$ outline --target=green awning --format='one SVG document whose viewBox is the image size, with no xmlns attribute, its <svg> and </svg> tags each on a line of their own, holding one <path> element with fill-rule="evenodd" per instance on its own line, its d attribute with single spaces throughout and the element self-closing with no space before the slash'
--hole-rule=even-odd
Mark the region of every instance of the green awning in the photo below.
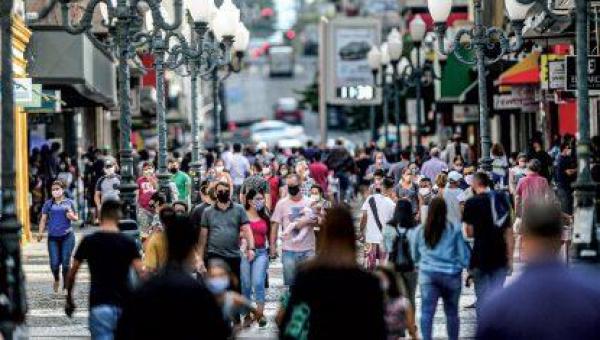
<svg viewBox="0 0 600 340">
<path fill-rule="evenodd" d="M 471 70 L 472 66 L 460 62 L 452 52 L 448 57 L 442 73 L 441 88 L 441 95 L 440 102 L 461 102 L 460 98 L 461 96 L 469 86 L 473 84 L 474 78 Z"/>
</svg>

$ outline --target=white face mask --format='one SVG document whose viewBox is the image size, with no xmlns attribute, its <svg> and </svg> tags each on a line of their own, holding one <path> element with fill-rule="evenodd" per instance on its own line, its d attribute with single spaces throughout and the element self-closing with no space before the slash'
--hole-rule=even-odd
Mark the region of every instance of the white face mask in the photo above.
<svg viewBox="0 0 600 340">
<path fill-rule="evenodd" d="M 113 167 L 107 167 L 106 169 L 105 167 L 105 171 L 104 169 L 106 175 L 109 176 L 113 175 L 115 172 L 115 168 Z"/>
<path fill-rule="evenodd" d="M 430 194 L 431 193 L 431 189 L 427 187 L 423 187 L 425 188 L 420 188 L 419 190 L 419 194 L 422 196 L 426 196 Z"/>
<path fill-rule="evenodd" d="M 222 166 L 216 166 L 215 169 L 216 173 L 222 173 L 224 169 L 224 167 Z"/>
<path fill-rule="evenodd" d="M 268 168 L 263 168 L 262 171 L 263 176 L 269 176 L 271 174 L 271 170 Z"/>
<path fill-rule="evenodd" d="M 144 171 L 144 176 L 149 177 L 151 177 L 152 176 L 154 172 L 153 169 L 149 169 Z"/>
<path fill-rule="evenodd" d="M 53 189 L 52 192 L 52 197 L 56 199 L 59 198 L 61 198 L 63 195 L 63 189 Z"/>
<path fill-rule="evenodd" d="M 316 202 L 320 201 L 320 195 L 313 194 L 311 195 L 310 196 L 310 201 L 312 202 Z"/>
</svg>

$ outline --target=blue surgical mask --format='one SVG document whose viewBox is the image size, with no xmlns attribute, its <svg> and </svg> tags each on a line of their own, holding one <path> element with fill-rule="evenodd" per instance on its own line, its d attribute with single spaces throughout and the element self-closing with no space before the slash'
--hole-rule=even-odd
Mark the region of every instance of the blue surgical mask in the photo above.
<svg viewBox="0 0 600 340">
<path fill-rule="evenodd" d="M 225 292 L 229 286 L 229 278 L 227 277 L 217 277 L 215 278 L 208 278 L 206 281 L 206 285 L 209 291 L 214 294 L 221 294 Z"/>
<path fill-rule="evenodd" d="M 265 202 L 262 200 L 257 200 L 259 201 L 255 201 L 255 208 L 257 211 L 261 211 L 265 206 Z"/>
</svg>

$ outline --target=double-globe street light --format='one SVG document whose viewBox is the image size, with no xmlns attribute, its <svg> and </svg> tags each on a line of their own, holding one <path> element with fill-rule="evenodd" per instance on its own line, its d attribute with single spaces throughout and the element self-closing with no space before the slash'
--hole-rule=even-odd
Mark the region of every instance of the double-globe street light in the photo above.
<svg viewBox="0 0 600 340">
<path fill-rule="evenodd" d="M 470 28 L 462 28 L 456 33 L 453 44 L 448 50 L 444 43 L 444 37 L 447 27 L 447 20 L 452 8 L 452 0 L 428 0 L 428 8 L 435 25 L 435 29 L 438 39 L 438 50 L 441 54 L 446 55 L 453 53 L 460 62 L 470 65 L 476 65 L 478 77 L 481 153 L 480 165 L 483 170 L 488 172 L 492 170 L 492 161 L 490 157 L 491 142 L 486 73 L 487 66 L 496 63 L 505 55 L 520 51 L 523 45 L 523 38 L 522 33 L 526 16 L 532 4 L 523 4 L 515 0 L 505 0 L 506 8 L 515 35 L 516 41 L 511 45 L 506 33 L 497 27 L 487 27 L 483 25 L 482 10 L 482 0 L 473 0 L 474 18 L 474 26 Z M 475 60 L 467 59 L 459 52 L 461 49 L 474 50 L 475 54 Z M 465 36 L 469 41 L 465 46 L 461 42 Z"/>
<path fill-rule="evenodd" d="M 374 45 L 368 55 L 368 61 L 372 71 L 375 82 L 377 85 L 377 77 L 381 68 L 386 71 L 381 83 L 384 93 L 384 104 L 383 108 L 386 139 L 386 145 L 388 140 L 387 122 L 388 118 L 388 107 L 386 97 L 393 96 L 395 104 L 396 138 L 399 146 L 401 141 L 400 124 L 401 115 L 400 110 L 400 97 L 405 95 L 408 89 L 415 88 L 416 106 L 416 133 L 417 147 L 421 145 L 422 115 L 422 87 L 427 85 L 430 78 L 424 77 L 427 72 L 435 78 L 434 70 L 425 66 L 421 58 L 422 51 L 421 46 L 426 34 L 426 24 L 419 14 L 409 24 L 409 31 L 414 48 L 411 52 L 411 58 L 407 58 L 403 57 L 403 45 L 401 33 L 395 28 L 387 35 L 387 41 L 378 49 Z M 412 58 L 413 53 L 416 58 Z"/>
<path fill-rule="evenodd" d="M 179 36 L 178 44 L 173 46 L 170 51 L 171 64 L 174 69 L 185 65 L 186 71 L 185 75 L 190 77 L 191 85 L 191 100 L 192 162 L 190 163 L 192 180 L 192 203 L 200 203 L 200 188 L 202 168 L 203 164 L 201 158 L 201 132 L 203 128 L 198 111 L 198 79 L 213 80 L 215 73 L 217 78 L 213 83 L 213 116 L 215 125 L 220 124 L 217 113 L 218 97 L 218 87 L 214 85 L 218 80 L 218 70 L 226 66 L 227 70 L 239 71 L 232 59 L 232 50 L 239 65 L 249 44 L 250 33 L 240 19 L 239 11 L 231 2 L 226 0 L 218 11 L 213 0 L 206 0 L 202 1 L 188 0 L 187 7 L 187 21 L 190 27 L 190 34 L 187 40 L 183 37 Z M 222 10 L 225 15 L 218 15 Z"/>
</svg>

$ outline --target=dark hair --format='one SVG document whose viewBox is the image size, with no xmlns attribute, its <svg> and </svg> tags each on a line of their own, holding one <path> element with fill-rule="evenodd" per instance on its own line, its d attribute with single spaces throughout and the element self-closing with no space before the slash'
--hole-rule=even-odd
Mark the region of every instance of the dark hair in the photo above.
<svg viewBox="0 0 600 340">
<path fill-rule="evenodd" d="M 459 159 L 464 166 L 465 161 L 464 163 L 464 157 L 463 159 L 462 155 L 457 155 L 453 158 L 453 162 L 452 162 L 453 164 L 456 163 L 457 159 L 458 161 Z"/>
<path fill-rule="evenodd" d="M 401 158 L 404 159 L 409 159 L 410 157 L 410 152 L 406 149 L 401 152 Z"/>
<path fill-rule="evenodd" d="M 233 146 L 233 151 L 234 153 L 238 153 L 241 152 L 242 149 L 242 145 L 239 143 L 234 143 Z"/>
<path fill-rule="evenodd" d="M 389 285 L 386 294 L 391 299 L 395 299 L 399 298 L 403 296 L 398 280 L 395 273 L 391 268 L 384 266 L 378 266 L 375 270 L 383 274 L 389 283 Z"/>
<path fill-rule="evenodd" d="M 164 193 L 157 191 L 152 195 L 150 200 L 156 202 L 159 206 L 164 204 L 167 202 L 167 198 Z"/>
<path fill-rule="evenodd" d="M 207 180 L 203 180 L 201 183 L 200 188 L 200 192 L 204 195 L 208 195 L 209 183 Z"/>
<path fill-rule="evenodd" d="M 313 189 L 318 189 L 319 193 L 323 196 L 324 195 L 324 191 L 322 187 L 321 186 L 317 184 L 313 184 L 311 187 L 311 191 Z"/>
<path fill-rule="evenodd" d="M 167 240 L 167 251 L 169 264 L 180 265 L 188 258 L 189 254 L 195 250 L 199 239 L 199 234 L 191 222 L 187 214 L 175 213 L 172 208 L 165 208 L 161 213 L 161 220 L 164 226 Z M 165 218 L 163 221 L 163 215 Z"/>
<path fill-rule="evenodd" d="M 66 185 L 65 184 L 62 180 L 58 179 L 52 182 L 51 187 L 55 186 L 59 186 L 60 188 L 65 189 Z"/>
<path fill-rule="evenodd" d="M 384 170 L 380 169 L 378 169 L 374 171 L 373 176 L 374 177 L 385 177 L 385 174 Z"/>
<path fill-rule="evenodd" d="M 349 251 L 356 254 L 356 239 L 354 222 L 351 211 L 347 208 L 342 206 L 338 206 L 328 210 L 326 214 L 319 233 L 319 253 L 317 261 L 329 263 L 338 263 L 339 255 L 341 248 L 345 248 L 346 252 Z"/>
<path fill-rule="evenodd" d="M 186 202 L 182 200 L 178 200 L 174 202 L 173 201 L 172 206 L 179 205 L 183 206 L 185 209 L 185 211 L 188 211 L 189 207 L 187 203 L 188 202 Z"/>
<path fill-rule="evenodd" d="M 100 221 L 113 221 L 118 222 L 122 217 L 122 204 L 120 201 L 113 199 L 106 199 L 102 204 L 100 210 L 99 217 Z"/>
<path fill-rule="evenodd" d="M 252 200 L 259 194 L 264 196 L 264 192 L 261 190 L 258 191 L 254 189 L 250 189 L 246 194 L 246 199 L 245 208 L 246 210 L 250 209 L 250 203 L 248 203 Z M 270 218 L 269 213 L 265 205 L 261 210 L 257 211 L 258 215 L 262 219 L 266 222 L 268 227 L 270 226 Z"/>
<path fill-rule="evenodd" d="M 446 204 L 443 198 L 439 197 L 434 197 L 430 203 L 426 221 L 424 227 L 424 235 L 425 241 L 429 248 L 433 250 L 439 242 L 446 227 L 446 219 L 447 209 Z"/>
<path fill-rule="evenodd" d="M 480 185 L 484 186 L 485 187 L 490 187 L 491 185 L 491 181 L 489 177 L 486 173 L 482 172 L 476 172 L 473 176 L 473 181 L 480 183 Z"/>
<path fill-rule="evenodd" d="M 260 162 L 258 161 L 257 161 L 253 163 L 253 166 L 256 172 L 260 173 L 261 172 L 263 168 Z"/>
<path fill-rule="evenodd" d="M 562 214 L 560 208 L 554 204 L 542 203 L 536 204 L 535 203 L 528 205 L 527 210 L 524 210 L 522 222 L 522 230 L 524 235 L 551 240 L 560 240 L 562 233 Z"/>
<path fill-rule="evenodd" d="M 570 148 L 571 148 L 571 143 L 567 142 L 563 142 L 560 146 L 560 150 L 561 152 L 565 150 L 563 149 Z"/>
<path fill-rule="evenodd" d="M 539 173 L 541 169 L 541 163 L 539 160 L 535 159 L 531 159 L 528 164 L 527 166 L 528 170 L 533 171 L 531 172 Z"/>
<path fill-rule="evenodd" d="M 385 177 L 383 181 L 383 187 L 386 189 L 392 189 L 394 186 L 394 181 L 393 179 L 389 177 Z"/>
<path fill-rule="evenodd" d="M 402 228 L 410 228 L 414 227 L 415 223 L 412 204 L 409 200 L 405 199 L 399 199 L 396 204 L 396 205 L 392 219 L 387 223 L 394 226 L 398 226 Z"/>
</svg>

